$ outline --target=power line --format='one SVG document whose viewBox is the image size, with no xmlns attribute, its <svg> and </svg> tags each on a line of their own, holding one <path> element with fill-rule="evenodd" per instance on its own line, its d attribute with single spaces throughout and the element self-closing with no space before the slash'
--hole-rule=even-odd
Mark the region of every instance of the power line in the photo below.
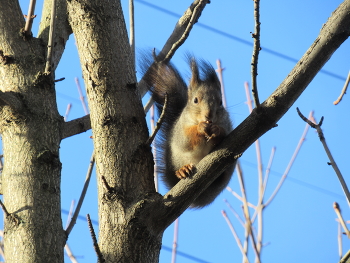
<svg viewBox="0 0 350 263">
<path fill-rule="evenodd" d="M 225 37 L 249 46 L 253 46 L 253 43 L 242 38 L 233 35 L 218 29 L 202 23 L 198 22 L 197 21 L 196 25 L 210 31 Z M 150 3 L 146 1 L 142 0 L 135 0 L 135 1 L 154 9 L 167 14 L 174 17 L 179 18 L 182 16 L 178 14 L 171 11 Z M 295 63 L 297 63 L 299 60 L 284 54 L 265 47 L 264 48 L 263 46 L 261 51 L 269 53 L 272 55 L 276 56 L 288 61 Z M 331 77 L 344 81 L 347 79 L 343 76 L 338 75 L 327 70 L 322 69 L 318 72 L 320 72 Z"/>
</svg>

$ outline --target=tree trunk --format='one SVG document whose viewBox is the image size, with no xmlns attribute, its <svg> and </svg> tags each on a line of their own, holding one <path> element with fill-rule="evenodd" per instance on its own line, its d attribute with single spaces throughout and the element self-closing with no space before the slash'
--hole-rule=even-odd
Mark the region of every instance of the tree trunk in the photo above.
<svg viewBox="0 0 350 263">
<path fill-rule="evenodd" d="M 155 194 L 153 175 L 153 163 L 150 145 L 145 144 L 148 137 L 148 131 L 140 97 L 137 90 L 136 79 L 122 9 L 119 1 L 96 1 L 72 2 L 68 4 L 69 19 L 76 39 L 86 87 L 92 126 L 98 183 L 99 233 L 99 244 L 101 252 L 107 262 L 157 262 L 161 245 L 161 235 L 157 233 L 152 233 L 138 215 L 142 209 L 142 200 L 149 194 Z"/>
<path fill-rule="evenodd" d="M 0 16 L 0 46 L 2 62 L 0 66 L 1 105 L 0 118 L 0 129 L 3 141 L 4 163 L 4 169 L 2 175 L 2 184 L 4 204 L 10 214 L 6 216 L 5 222 L 4 241 L 6 262 L 63 262 L 63 247 L 66 240 L 62 226 L 60 208 L 60 187 L 61 165 L 59 158 L 60 126 L 63 121 L 57 110 L 54 83 L 54 74 L 44 74 L 46 46 L 41 39 L 30 38 L 26 40 L 21 34 L 24 24 L 23 15 L 17 1 L 7 0 L 9 1 L 1 1 Z"/>
</svg>

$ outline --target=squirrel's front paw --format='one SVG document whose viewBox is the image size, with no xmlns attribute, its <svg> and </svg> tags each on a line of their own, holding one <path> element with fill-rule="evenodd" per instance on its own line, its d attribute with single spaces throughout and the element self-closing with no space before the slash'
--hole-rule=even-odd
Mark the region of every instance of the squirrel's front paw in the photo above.
<svg viewBox="0 0 350 263">
<path fill-rule="evenodd" d="M 188 164 L 186 165 L 185 165 L 179 169 L 179 170 L 175 172 L 176 177 L 180 179 L 184 179 L 191 176 L 194 173 L 195 169 L 195 165 L 193 164 Z"/>
</svg>

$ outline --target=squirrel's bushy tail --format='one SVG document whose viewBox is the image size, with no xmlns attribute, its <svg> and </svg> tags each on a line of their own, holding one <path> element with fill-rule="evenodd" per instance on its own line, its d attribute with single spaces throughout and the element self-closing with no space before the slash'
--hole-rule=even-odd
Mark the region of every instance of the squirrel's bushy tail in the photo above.
<svg viewBox="0 0 350 263">
<path fill-rule="evenodd" d="M 163 109 L 166 93 L 167 95 L 167 107 L 165 110 L 166 117 L 161 130 L 167 130 L 171 129 L 170 125 L 174 123 L 181 113 L 186 105 L 187 101 L 187 86 L 180 74 L 171 63 L 157 62 L 153 62 L 153 59 L 149 56 L 143 56 L 140 65 L 141 70 L 144 74 L 143 79 L 146 84 L 148 89 L 151 93 L 160 115 Z"/>
</svg>

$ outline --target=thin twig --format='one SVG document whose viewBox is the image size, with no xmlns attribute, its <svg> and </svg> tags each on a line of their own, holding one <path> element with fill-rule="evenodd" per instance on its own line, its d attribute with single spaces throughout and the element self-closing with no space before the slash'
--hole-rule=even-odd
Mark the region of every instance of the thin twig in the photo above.
<svg viewBox="0 0 350 263">
<path fill-rule="evenodd" d="M 90 232 L 93 242 L 93 246 L 98 258 L 98 262 L 101 263 L 105 262 L 105 260 L 99 248 L 98 244 L 94 230 L 89 214 L 86 215 Z"/>
<path fill-rule="evenodd" d="M 242 202 L 244 202 L 244 198 L 242 197 L 234 191 L 229 187 L 226 187 L 226 191 L 227 190 L 234 196 L 239 200 Z M 247 201 L 247 205 L 252 208 L 255 209 L 256 209 L 256 206 L 251 203 Z"/>
<path fill-rule="evenodd" d="M 5 206 L 1 200 L 0 201 L 0 206 L 5 214 L 5 217 L 7 217 L 11 215 L 7 210 Z"/>
<path fill-rule="evenodd" d="M 165 93 L 165 98 L 164 105 L 162 111 L 162 112 L 158 120 L 155 128 L 152 134 L 148 139 L 146 142 L 147 145 L 151 145 L 157 133 L 161 127 L 162 123 L 164 120 L 165 113 L 167 106 L 168 99 L 168 95 L 166 94 Z"/>
<path fill-rule="evenodd" d="M 24 33 L 26 37 L 31 37 L 31 30 L 33 22 L 34 17 L 35 19 L 34 13 L 36 2 L 36 0 L 30 0 L 30 2 L 27 15 L 26 18 L 27 18 L 25 26 Z"/>
<path fill-rule="evenodd" d="M 244 253 L 247 254 L 248 254 L 248 248 L 249 248 L 248 244 L 250 229 L 248 229 L 245 225 L 244 229 L 245 229 L 244 246 L 243 245 Z M 239 176 L 243 178 L 243 173 L 240 165 L 239 162 L 237 162 L 236 167 L 236 172 L 238 175 Z M 243 263 L 247 263 L 248 262 L 243 256 Z M 248 201 L 246 200 L 245 200 L 246 202 Z"/>
<path fill-rule="evenodd" d="M 66 226 L 65 228 L 67 229 L 69 225 L 69 224 L 71 221 L 72 216 L 75 204 L 75 202 L 76 201 L 72 200 L 68 215 L 67 217 Z"/>
<path fill-rule="evenodd" d="M 87 173 L 83 189 L 73 216 L 70 223 L 65 232 L 66 232 L 67 239 L 69 235 L 73 228 L 75 224 L 81 208 L 82 204 L 84 200 L 85 196 L 90 180 L 94 165 L 95 160 L 94 157 L 94 152 L 93 152 L 91 157 L 90 162 Z"/>
<path fill-rule="evenodd" d="M 227 216 L 226 212 L 223 210 L 222 209 L 222 214 L 228 225 L 232 233 L 239 248 L 242 254 L 245 261 L 245 262 L 249 263 L 249 261 L 246 253 L 243 248 L 239 238 L 232 224 Z"/>
<path fill-rule="evenodd" d="M 195 23 L 197 22 L 200 15 L 205 6 L 208 2 L 208 0 L 200 0 L 194 9 L 192 13 L 192 15 L 189 22 L 186 27 L 185 31 L 177 42 L 174 43 L 169 51 L 165 57 L 164 60 L 161 61 L 165 62 L 169 62 L 172 57 L 176 51 L 185 41 L 188 37 L 191 30 Z"/>
<path fill-rule="evenodd" d="M 223 107 L 226 108 L 227 106 L 226 100 L 225 91 L 223 80 L 223 76 L 222 71 L 223 73 L 224 68 L 221 67 L 221 63 L 220 59 L 216 59 L 217 67 L 216 71 L 218 72 L 219 80 L 221 85 L 222 101 Z"/>
<path fill-rule="evenodd" d="M 135 69 L 135 34 L 134 17 L 134 0 L 129 0 L 129 26 L 130 34 L 129 38 L 131 51 L 132 60 L 134 71 Z"/>
<path fill-rule="evenodd" d="M 252 37 L 254 40 L 253 52 L 251 66 L 252 66 L 251 70 L 252 78 L 252 92 L 254 100 L 255 106 L 257 109 L 260 105 L 258 94 L 257 84 L 258 66 L 258 61 L 259 53 L 261 49 L 260 42 L 260 0 L 254 0 L 254 9 L 255 27 L 255 31 L 256 32 L 252 33 Z"/>
<path fill-rule="evenodd" d="M 276 195 L 278 191 L 279 191 L 289 172 L 295 160 L 304 141 L 309 128 L 309 125 L 306 125 L 304 129 L 303 133 L 293 154 L 290 161 L 289 162 L 286 169 L 274 191 L 268 200 L 265 204 L 265 207 L 269 205 Z M 313 114 L 313 112 L 311 111 L 308 118 L 311 119 Z"/>
<path fill-rule="evenodd" d="M 79 81 L 79 80 L 76 76 L 75 80 L 79 95 L 79 97 L 83 107 L 85 115 L 88 115 L 89 113 L 86 105 L 84 96 L 83 95 L 81 87 Z"/>
<path fill-rule="evenodd" d="M 206 4 L 210 1 L 207 0 L 195 0 L 190 6 L 184 13 L 184 14 L 178 21 L 172 33 L 168 39 L 160 52 L 157 57 L 157 61 L 164 61 L 166 55 L 169 59 L 175 54 L 173 53 L 177 50 L 173 47 L 179 48 L 179 40 L 184 38 L 185 33 L 187 32 L 187 37 L 189 32 L 188 31 L 190 22 L 191 22 L 195 12 L 197 13 L 197 21 Z M 146 83 L 143 77 L 138 84 L 138 88 L 142 98 L 147 92 L 147 87 Z"/>
<path fill-rule="evenodd" d="M 341 224 L 338 220 L 338 237 L 337 235 L 338 243 L 338 251 L 340 259 L 342 258 L 342 253 L 343 255 L 342 248 L 342 237 Z"/>
<path fill-rule="evenodd" d="M 155 160 L 154 171 L 154 175 L 155 189 L 158 193 L 159 185 L 158 175 L 157 168 L 157 164 L 156 159 L 157 161 L 157 156 L 156 143 L 154 143 L 153 146 L 152 150 L 153 152 L 153 159 Z M 155 129 L 155 112 L 154 108 L 155 110 L 154 104 L 151 108 L 151 112 L 150 116 L 151 120 L 151 126 L 152 134 Z"/>
<path fill-rule="evenodd" d="M 68 118 L 68 115 L 71 109 L 72 105 L 70 102 L 67 106 L 64 118 L 65 123 L 66 122 Z"/>
<path fill-rule="evenodd" d="M 246 230 L 247 230 L 250 237 L 251 243 L 256 256 L 256 262 L 260 263 L 260 255 L 258 250 L 257 249 L 255 238 L 253 233 L 252 224 L 250 217 L 246 195 L 246 190 L 243 177 L 241 173 L 239 172 L 238 171 L 237 176 L 239 181 L 240 187 L 242 194 L 243 202 L 243 209 L 246 222 Z"/>
<path fill-rule="evenodd" d="M 344 221 L 343 217 L 342 217 L 340 208 L 338 203 L 336 202 L 334 202 L 333 207 L 338 218 L 340 223 L 342 226 L 344 231 L 348 238 L 350 238 L 350 232 L 346 225 L 346 223 Z"/>
<path fill-rule="evenodd" d="M 51 18 L 50 25 L 49 35 L 48 44 L 47 58 L 46 61 L 45 72 L 46 74 L 50 74 L 52 65 L 53 47 L 53 41 L 55 28 L 56 10 L 56 0 L 52 0 Z"/>
<path fill-rule="evenodd" d="M 109 186 L 109 185 L 105 177 L 103 175 L 101 176 L 102 184 L 107 192 L 110 193 L 114 192 L 113 191 L 113 188 Z"/>
<path fill-rule="evenodd" d="M 4 261 L 5 263 L 6 261 L 4 253 L 4 242 L 3 244 L 4 237 L 4 233 L 1 229 L 0 231 L 0 236 L 2 237 L 2 241 L 0 247 L 0 254 Z"/>
<path fill-rule="evenodd" d="M 54 82 L 59 82 L 65 80 L 65 77 L 62 77 L 62 78 L 54 80 Z"/>
<path fill-rule="evenodd" d="M 175 221 L 174 230 L 174 236 L 172 252 L 172 258 L 171 263 L 175 263 L 176 261 L 177 248 L 178 240 L 178 233 L 179 223 L 179 219 L 178 217 Z"/>
<path fill-rule="evenodd" d="M 78 263 L 78 262 L 75 257 L 67 243 L 65 245 L 65 250 L 67 255 L 71 261 L 73 263 Z"/>
<path fill-rule="evenodd" d="M 225 199 L 224 200 L 224 201 L 231 211 L 235 216 L 243 227 L 244 227 L 245 223 L 244 222 L 239 215 L 234 209 L 229 202 Z"/>
<path fill-rule="evenodd" d="M 347 89 L 349 85 L 350 79 L 350 70 L 348 74 L 348 75 L 342 90 L 340 95 L 337 100 L 332 103 L 335 105 L 336 105 L 341 101 L 343 97 L 346 93 Z"/>
<path fill-rule="evenodd" d="M 272 163 L 275 153 L 276 148 L 274 146 L 271 151 L 269 160 L 265 173 L 263 185 L 263 195 L 262 195 L 264 198 L 265 194 L 266 188 L 269 175 L 271 169 Z M 261 203 L 261 204 L 256 210 L 251 219 L 251 220 L 253 224 L 257 216 L 259 211 L 264 209 L 265 208 L 265 204 Z"/>
<path fill-rule="evenodd" d="M 331 162 L 327 164 L 331 164 L 341 184 L 343 190 L 345 194 L 349 205 L 350 205 L 350 193 L 346 183 L 334 159 L 329 149 L 322 131 L 321 126 L 324 118 L 322 116 L 319 124 L 317 124 L 313 123 L 305 118 L 302 114 L 298 108 L 297 107 L 297 111 L 300 117 L 311 126 L 311 127 L 316 129 L 321 142 L 323 146 L 330 161 Z"/>
<path fill-rule="evenodd" d="M 257 161 L 258 165 L 257 170 L 258 168 L 258 199 L 257 208 L 252 219 L 252 222 L 255 215 L 259 216 L 258 217 L 258 229 L 257 242 L 258 240 L 257 247 L 257 251 L 260 253 L 262 241 L 263 229 L 263 222 L 262 211 L 264 206 L 263 205 L 263 199 L 265 190 L 264 186 L 263 177 L 263 168 L 262 161 L 260 144 L 259 140 L 256 140 L 255 143 Z M 253 108 L 253 107 L 250 96 L 248 84 L 249 83 L 245 82 L 245 89 L 247 101 L 248 108 L 250 113 L 252 112 Z"/>
</svg>

